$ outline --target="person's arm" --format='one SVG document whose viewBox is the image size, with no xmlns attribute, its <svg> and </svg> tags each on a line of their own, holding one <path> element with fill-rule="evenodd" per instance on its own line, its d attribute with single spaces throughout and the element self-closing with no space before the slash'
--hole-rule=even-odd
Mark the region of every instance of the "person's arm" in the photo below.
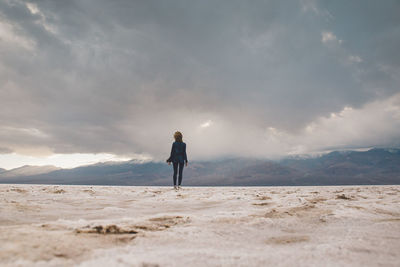
<svg viewBox="0 0 400 267">
<path fill-rule="evenodd" d="M 186 166 L 188 162 L 187 157 L 186 149 L 186 145 L 185 143 L 184 150 L 184 159 L 186 163 Z"/>
<path fill-rule="evenodd" d="M 172 160 L 174 148 L 174 144 L 172 144 L 170 155 L 170 157 L 165 161 L 168 163 L 170 163 Z"/>
</svg>

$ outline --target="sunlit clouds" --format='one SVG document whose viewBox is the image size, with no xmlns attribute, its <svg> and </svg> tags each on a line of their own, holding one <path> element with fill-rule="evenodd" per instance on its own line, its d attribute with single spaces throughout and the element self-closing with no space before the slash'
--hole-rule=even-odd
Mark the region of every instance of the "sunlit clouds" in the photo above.
<svg viewBox="0 0 400 267">
<path fill-rule="evenodd" d="M 212 121 L 211 120 L 207 120 L 207 121 L 201 124 L 200 127 L 203 128 L 207 128 L 211 126 L 212 125 Z"/>
<path fill-rule="evenodd" d="M 333 34 L 334 33 L 327 31 L 323 31 L 321 35 L 322 35 L 322 40 L 321 38 L 322 43 L 326 43 L 324 44 L 331 43 L 336 43 L 336 42 L 340 44 L 344 41 L 339 39 Z"/>
<path fill-rule="evenodd" d="M 102 153 L 103 154 L 82 154 L 78 153 L 68 154 L 54 154 L 47 156 L 42 157 L 22 155 L 13 153 L 9 154 L 0 154 L 0 161 L 2 164 L 2 168 L 10 169 L 19 167 L 25 165 L 43 166 L 48 165 L 52 165 L 57 167 L 66 168 L 70 168 L 102 162 L 115 161 L 126 161 L 131 159 L 129 158 L 119 157 L 115 155 Z M 137 157 L 136 160 L 148 160 L 148 158 L 144 157 Z"/>
</svg>

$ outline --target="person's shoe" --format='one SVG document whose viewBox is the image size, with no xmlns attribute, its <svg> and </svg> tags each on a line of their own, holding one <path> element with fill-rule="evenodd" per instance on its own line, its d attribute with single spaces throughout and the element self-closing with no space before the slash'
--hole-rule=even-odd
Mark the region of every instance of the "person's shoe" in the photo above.
<svg viewBox="0 0 400 267">
<path fill-rule="evenodd" d="M 179 188 L 175 185 L 174 184 L 174 189 L 177 190 Z"/>
<path fill-rule="evenodd" d="M 178 185 L 178 189 L 181 189 L 181 187 L 182 186 Z"/>
</svg>

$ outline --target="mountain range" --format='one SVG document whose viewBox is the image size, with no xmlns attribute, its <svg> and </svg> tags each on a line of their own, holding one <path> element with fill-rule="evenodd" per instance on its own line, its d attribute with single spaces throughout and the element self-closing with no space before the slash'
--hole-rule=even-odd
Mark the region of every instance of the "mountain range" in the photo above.
<svg viewBox="0 0 400 267">
<path fill-rule="evenodd" d="M 228 158 L 210 161 L 191 161 L 184 169 L 183 185 L 200 186 L 285 186 L 318 185 L 364 185 L 387 184 L 400 184 L 400 149 L 394 148 L 389 149 L 375 148 L 367 151 L 336 151 L 313 157 L 287 157 L 276 161 L 262 159 L 246 158 Z M 122 162 L 109 162 L 101 163 L 69 169 L 62 169 L 52 166 L 25 166 L 10 170 L 0 169 L 0 183 L 56 184 L 103 185 L 172 185 L 172 167 L 164 162 L 140 162 L 133 160 Z"/>
</svg>

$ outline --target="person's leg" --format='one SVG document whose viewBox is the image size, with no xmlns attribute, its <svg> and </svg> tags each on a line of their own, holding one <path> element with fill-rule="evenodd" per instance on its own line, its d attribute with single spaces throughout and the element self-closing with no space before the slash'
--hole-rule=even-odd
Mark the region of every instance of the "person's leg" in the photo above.
<svg viewBox="0 0 400 267">
<path fill-rule="evenodd" d="M 173 171 L 174 169 L 173 176 L 173 181 L 175 187 L 176 185 L 177 176 L 178 162 L 173 162 Z"/>
<path fill-rule="evenodd" d="M 178 185 L 181 185 L 182 180 L 182 176 L 184 165 L 184 163 L 179 163 L 179 178 Z"/>
</svg>

